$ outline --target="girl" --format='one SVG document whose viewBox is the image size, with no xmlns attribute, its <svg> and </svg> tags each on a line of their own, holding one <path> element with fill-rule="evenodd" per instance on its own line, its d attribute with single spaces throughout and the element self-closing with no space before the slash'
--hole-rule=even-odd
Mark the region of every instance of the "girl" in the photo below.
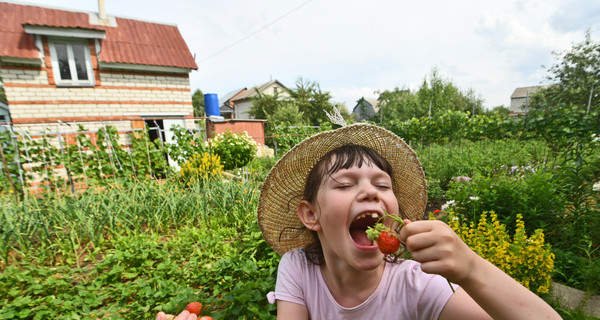
<svg viewBox="0 0 600 320">
<path fill-rule="evenodd" d="M 560 319 L 559 315 L 543 300 L 474 252 L 442 221 L 418 221 L 423 216 L 427 199 L 424 174 L 416 155 L 404 141 L 390 131 L 368 124 L 356 124 L 313 136 L 301 142 L 280 159 L 270 172 L 264 183 L 258 209 L 258 220 L 265 239 L 281 256 L 275 292 L 268 295 L 271 303 L 277 302 L 277 319 Z M 399 230 L 400 240 L 412 254 L 413 260 L 397 261 L 380 253 L 376 245 L 366 237 L 365 229 L 373 224 L 386 213 L 401 215 L 406 225 Z M 449 282 L 456 284 L 456 290 L 450 287 Z"/>
</svg>

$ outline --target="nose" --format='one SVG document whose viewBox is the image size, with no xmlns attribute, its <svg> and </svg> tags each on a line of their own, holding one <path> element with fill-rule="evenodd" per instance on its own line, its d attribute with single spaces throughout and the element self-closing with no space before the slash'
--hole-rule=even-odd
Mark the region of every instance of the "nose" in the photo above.
<svg viewBox="0 0 600 320">
<path fill-rule="evenodd" d="M 374 201 L 378 202 L 381 200 L 379 190 L 373 185 L 369 183 L 364 185 L 359 196 L 359 201 Z"/>
</svg>

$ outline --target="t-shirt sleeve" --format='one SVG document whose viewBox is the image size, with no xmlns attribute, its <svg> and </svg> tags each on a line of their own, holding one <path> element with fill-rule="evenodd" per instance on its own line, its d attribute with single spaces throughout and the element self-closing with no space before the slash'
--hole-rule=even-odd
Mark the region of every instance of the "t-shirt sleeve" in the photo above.
<svg viewBox="0 0 600 320">
<path fill-rule="evenodd" d="M 286 253 L 282 257 L 279 264 L 275 292 L 275 298 L 279 300 L 291 302 L 306 306 L 304 299 L 304 273 L 303 266 L 306 262 L 298 255 L 303 255 L 303 252 L 294 250 Z"/>
<path fill-rule="evenodd" d="M 439 315 L 453 294 L 452 290 L 448 281 L 443 277 L 438 275 L 428 274 L 422 271 L 419 264 L 415 264 L 408 270 L 407 285 L 411 288 L 407 291 L 417 293 L 411 299 L 411 303 L 415 308 L 414 319 L 438 319 Z"/>
</svg>

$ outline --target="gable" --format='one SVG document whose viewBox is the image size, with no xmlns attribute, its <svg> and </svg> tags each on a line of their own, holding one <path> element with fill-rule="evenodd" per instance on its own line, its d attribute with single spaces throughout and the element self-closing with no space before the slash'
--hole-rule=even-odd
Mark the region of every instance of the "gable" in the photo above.
<svg viewBox="0 0 600 320">
<path fill-rule="evenodd" d="M 357 114 L 357 115 L 362 114 L 363 110 L 368 114 L 371 115 L 379 111 L 379 105 L 378 107 L 379 102 L 377 99 L 369 98 L 362 98 L 357 101 L 357 103 L 354 108 L 353 107 L 352 113 Z"/>
<path fill-rule="evenodd" d="M 511 100 L 512 99 L 526 98 L 529 95 L 531 95 L 537 91 L 545 87 L 546 86 L 531 86 L 527 87 L 522 87 L 516 88 L 511 96 Z"/>
<path fill-rule="evenodd" d="M 30 5 L 21 5 L 0 2 L 0 56 L 27 59 L 41 59 L 40 51 L 36 46 L 35 35 L 25 32 L 25 26 L 32 26 L 87 31 L 97 34 L 104 32 L 104 39 L 96 37 L 100 48 L 98 57 L 100 62 L 182 68 L 197 70 L 197 66 L 184 40 L 176 26 L 141 21 L 131 19 L 115 18 L 116 26 L 107 26 L 95 25 L 90 23 L 93 14 L 46 8 Z"/>
<path fill-rule="evenodd" d="M 247 90 L 240 94 L 236 97 L 231 100 L 234 101 L 246 100 L 258 96 L 258 92 L 270 95 L 274 95 L 274 88 L 278 88 L 278 92 L 281 96 L 281 94 L 286 95 L 289 89 L 277 80 L 273 80 L 261 85 L 256 86 L 251 89 Z"/>
</svg>

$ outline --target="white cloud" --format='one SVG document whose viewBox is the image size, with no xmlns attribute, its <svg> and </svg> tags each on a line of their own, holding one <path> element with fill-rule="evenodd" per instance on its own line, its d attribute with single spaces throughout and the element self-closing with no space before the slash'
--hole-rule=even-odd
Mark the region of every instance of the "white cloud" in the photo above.
<svg viewBox="0 0 600 320">
<path fill-rule="evenodd" d="M 580 0 L 567 0 L 561 2 L 558 6 L 556 11 L 550 16 L 550 21 L 554 29 L 560 32 L 580 31 L 582 26 L 598 30 L 600 27 L 600 2 L 596 1 Z"/>
</svg>

